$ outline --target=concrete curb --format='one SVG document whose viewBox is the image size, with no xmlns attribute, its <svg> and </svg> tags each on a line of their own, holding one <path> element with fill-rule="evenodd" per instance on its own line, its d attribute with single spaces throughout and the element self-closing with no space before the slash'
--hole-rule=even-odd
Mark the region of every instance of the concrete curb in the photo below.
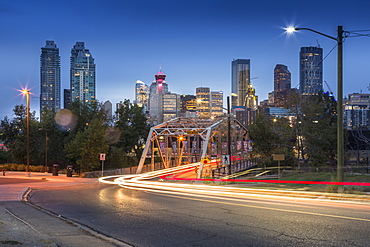
<svg viewBox="0 0 370 247">
<path fill-rule="evenodd" d="M 80 223 L 67 218 L 63 216 L 41 207 L 35 204 L 28 200 L 28 198 L 32 191 L 32 188 L 29 188 L 23 193 L 22 198 L 22 202 L 23 202 L 32 207 L 50 216 L 57 218 L 77 227 L 93 236 L 97 238 L 119 246 L 126 247 L 130 247 L 134 246 L 127 243 L 111 237 L 93 229 L 88 226 L 84 225 Z"/>
</svg>

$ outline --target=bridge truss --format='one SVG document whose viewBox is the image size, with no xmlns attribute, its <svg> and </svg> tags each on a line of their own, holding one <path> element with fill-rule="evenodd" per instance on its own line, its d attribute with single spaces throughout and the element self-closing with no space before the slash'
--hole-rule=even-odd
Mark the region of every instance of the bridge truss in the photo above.
<svg viewBox="0 0 370 247">
<path fill-rule="evenodd" d="M 207 158 L 211 160 L 215 160 L 219 162 L 219 166 L 222 166 L 222 155 L 228 155 L 228 145 L 230 145 L 231 152 L 230 155 L 236 159 L 244 159 L 249 156 L 248 152 L 251 151 L 251 143 L 248 130 L 235 118 L 222 117 L 216 120 L 193 118 L 176 118 L 158 125 L 151 128 L 138 166 L 137 173 L 141 173 L 145 163 L 151 164 L 150 170 L 155 170 L 155 160 L 160 159 L 164 169 L 165 168 L 187 164 L 200 162 L 202 158 Z M 230 143 L 228 140 L 228 123 L 230 120 Z M 203 168 L 203 164 L 201 162 L 199 174 L 201 176 Z"/>
</svg>

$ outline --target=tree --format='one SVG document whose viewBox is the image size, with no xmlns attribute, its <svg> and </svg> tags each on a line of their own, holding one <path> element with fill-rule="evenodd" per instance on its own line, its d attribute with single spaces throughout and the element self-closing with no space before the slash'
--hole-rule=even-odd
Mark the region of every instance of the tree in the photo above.
<svg viewBox="0 0 370 247">
<path fill-rule="evenodd" d="M 5 146 L 9 149 L 10 159 L 15 162 L 20 163 L 26 163 L 27 156 L 26 147 L 26 136 L 27 132 L 26 121 L 26 107 L 22 105 L 16 105 L 13 111 L 14 113 L 14 117 L 11 121 L 7 116 L 2 120 L 0 125 L 3 130 L 3 132 L 0 138 L 4 142 Z M 35 111 L 30 114 L 31 119 L 30 120 L 30 159 L 32 164 L 38 164 L 38 160 L 39 152 L 37 144 L 34 137 L 37 135 L 38 122 L 36 120 L 35 115 Z"/>
<path fill-rule="evenodd" d="M 64 143 L 68 136 L 69 132 L 63 131 L 61 130 L 55 120 L 55 111 L 45 108 L 40 112 L 41 118 L 39 125 L 39 147 L 42 151 L 40 153 L 42 156 L 43 163 L 47 162 L 46 161 L 46 147 L 48 154 L 48 164 L 51 165 L 58 162 L 59 165 L 67 163 L 66 154 L 64 148 Z M 48 140 L 46 142 L 46 136 Z M 47 143 L 47 147 L 45 146 Z"/>
<path fill-rule="evenodd" d="M 303 160 L 306 167 L 311 166 L 315 167 L 327 165 L 328 160 L 333 167 L 334 165 L 334 158 L 336 151 L 336 131 L 337 127 L 336 106 L 336 102 L 333 96 L 331 96 L 327 93 L 319 93 L 321 94 L 308 96 L 296 94 L 291 96 L 288 107 L 293 115 L 296 117 L 292 123 L 294 129 L 297 137 L 297 145 L 298 161 Z"/>
<path fill-rule="evenodd" d="M 149 129 L 146 122 L 146 118 L 143 112 L 143 108 L 135 104 L 130 103 L 130 101 L 126 99 L 121 107 L 116 111 L 116 115 L 118 119 L 116 125 L 121 132 L 121 136 L 117 144 L 118 147 L 121 147 L 126 154 L 134 152 L 138 162 L 142 154 L 145 142 L 148 135 Z"/>
<path fill-rule="evenodd" d="M 253 141 L 253 150 L 254 158 L 259 162 L 257 163 L 262 164 L 265 166 L 273 166 L 277 165 L 273 162 L 272 157 L 273 154 L 285 154 L 287 158 L 286 164 L 292 164 L 294 159 L 294 155 L 293 151 L 295 142 L 295 135 L 292 128 L 287 118 L 271 118 L 262 113 L 259 113 L 256 118 L 256 120 L 249 128 L 251 138 Z"/>
<path fill-rule="evenodd" d="M 305 147 L 305 152 L 308 164 L 315 167 L 326 165 L 328 161 L 333 162 L 333 159 L 336 152 L 336 142 L 337 138 L 336 133 L 337 133 L 336 102 L 333 97 L 326 94 L 320 94 L 311 96 L 305 99 L 301 109 L 301 120 L 300 127 L 303 140 L 303 144 Z"/>
<path fill-rule="evenodd" d="M 80 168 L 80 172 L 84 172 L 96 170 L 100 167 L 99 156 L 100 153 L 106 153 L 109 147 L 104 138 L 106 129 L 106 127 L 103 123 L 103 120 L 98 118 L 94 118 L 85 128 L 83 131 L 79 131 L 76 135 L 74 139 L 65 146 L 65 148 L 68 157 L 72 159 Z"/>
<path fill-rule="evenodd" d="M 74 122 L 75 121 L 70 129 L 68 129 L 69 133 L 69 137 L 73 139 L 77 132 L 82 131 L 85 129 L 85 128 L 93 119 L 98 118 L 104 121 L 106 120 L 105 118 L 105 114 L 101 107 L 100 103 L 95 102 L 88 104 L 79 101 L 75 101 L 74 100 L 68 110 L 75 116 Z"/>
</svg>

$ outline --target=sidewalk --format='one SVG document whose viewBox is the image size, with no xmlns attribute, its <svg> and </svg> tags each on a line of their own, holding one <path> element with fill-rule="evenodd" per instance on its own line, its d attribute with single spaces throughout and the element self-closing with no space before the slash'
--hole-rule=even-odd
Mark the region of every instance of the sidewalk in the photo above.
<svg viewBox="0 0 370 247">
<path fill-rule="evenodd" d="M 64 174 L 59 174 L 59 176 L 54 176 L 50 173 L 30 173 L 29 178 L 25 172 L 7 172 L 5 176 L 0 175 L 0 246 L 90 246 L 129 246 L 121 242 L 101 235 L 88 228 L 43 210 L 27 202 L 22 201 L 22 196 L 31 188 L 45 188 L 76 185 L 90 184 L 99 183 L 97 178 L 86 178 L 68 177 Z"/>
</svg>

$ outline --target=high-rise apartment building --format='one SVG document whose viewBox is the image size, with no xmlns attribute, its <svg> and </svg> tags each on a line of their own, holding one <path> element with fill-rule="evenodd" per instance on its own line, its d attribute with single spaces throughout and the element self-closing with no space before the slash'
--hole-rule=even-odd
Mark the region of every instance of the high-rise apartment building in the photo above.
<svg viewBox="0 0 370 247">
<path fill-rule="evenodd" d="M 210 88 L 208 87 L 198 87 L 200 88 L 196 88 L 196 95 L 197 107 L 198 117 L 201 118 L 208 118 L 208 120 L 211 116 L 211 97 Z"/>
<path fill-rule="evenodd" d="M 300 54 L 300 93 L 303 95 L 315 95 L 323 91 L 323 49 L 319 47 L 314 47 L 301 47 Z"/>
<path fill-rule="evenodd" d="M 289 95 L 291 88 L 291 74 L 286 65 L 278 64 L 275 66 L 274 73 L 274 91 L 273 95 L 274 105 L 276 107 L 282 107 L 286 104 L 288 95 Z"/>
<path fill-rule="evenodd" d="M 149 94 L 149 120 L 154 126 L 163 122 L 163 95 L 168 92 L 168 85 L 165 80 L 166 79 L 166 75 L 165 73 L 164 75 L 162 71 L 159 71 L 155 76 L 155 81 L 150 85 Z"/>
<path fill-rule="evenodd" d="M 145 112 L 147 110 L 148 106 L 149 87 L 143 82 L 139 80 L 136 81 L 135 90 L 135 97 L 134 104 L 136 104 L 143 108 Z"/>
<path fill-rule="evenodd" d="M 232 106 L 245 106 L 246 102 L 245 103 L 246 96 L 250 87 L 250 59 L 237 59 L 232 61 L 232 76 L 231 80 Z"/>
<path fill-rule="evenodd" d="M 40 112 L 46 107 L 47 109 L 57 111 L 61 108 L 61 83 L 60 64 L 60 60 L 59 49 L 56 44 L 52 41 L 46 41 L 46 46 L 41 48 L 40 65 Z"/>
<path fill-rule="evenodd" d="M 70 64 L 70 79 L 71 97 L 72 101 L 80 101 L 84 103 L 90 103 L 96 101 L 96 66 L 93 58 L 89 50 L 84 47 L 84 42 L 77 42 L 74 46 L 71 51 Z"/>
</svg>

